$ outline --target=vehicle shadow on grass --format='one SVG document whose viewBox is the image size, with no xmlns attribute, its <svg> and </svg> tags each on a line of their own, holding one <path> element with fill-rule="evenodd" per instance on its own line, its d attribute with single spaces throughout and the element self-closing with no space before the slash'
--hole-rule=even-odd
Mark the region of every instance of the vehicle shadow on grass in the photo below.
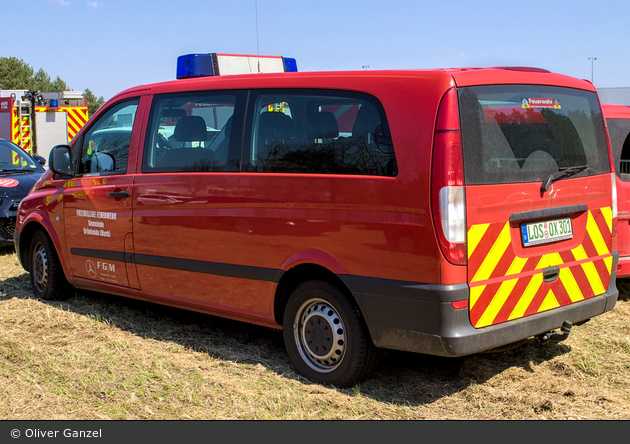
<svg viewBox="0 0 630 444">
<path fill-rule="evenodd" d="M 13 246 L 0 246 L 0 257 L 2 256 L 6 256 L 15 254 L 15 251 Z"/>
<path fill-rule="evenodd" d="M 207 354 L 214 358 L 229 361 L 256 365 L 260 364 L 281 375 L 286 373 L 291 377 L 298 376 L 293 370 L 284 351 L 282 332 L 269 328 L 149 302 L 102 293 L 84 290 L 72 290 L 68 299 L 52 301 L 38 299 L 32 294 L 28 272 L 21 275 L 0 281 L 0 290 L 4 289 L 4 295 L 0 295 L 0 302 L 12 298 L 37 300 L 48 305 L 102 322 L 140 337 L 170 343 L 178 344 L 190 350 Z"/>
<path fill-rule="evenodd" d="M 361 393 L 380 401 L 401 405 L 415 406 L 429 404 L 464 390 L 471 385 L 482 384 L 511 368 L 519 368 L 529 372 L 534 372 L 534 367 L 571 351 L 569 346 L 562 344 L 540 344 L 531 338 L 512 350 L 493 353 L 480 353 L 468 356 L 451 358 L 396 351 L 388 351 L 384 353 L 371 378 L 361 383 Z"/>
<path fill-rule="evenodd" d="M 309 385 L 314 384 L 296 373 L 285 353 L 282 331 L 142 301 L 82 290 L 78 290 L 69 299 L 61 301 L 41 301 L 47 304 L 98 320 L 137 336 L 167 343 L 176 343 L 190 350 L 203 353 L 217 359 L 252 365 L 260 364 L 277 375 Z M 516 349 L 504 352 L 480 354 L 457 358 L 448 358 L 394 351 L 384 351 L 378 365 L 365 381 L 353 388 L 337 390 L 352 397 L 358 392 L 363 396 L 394 405 L 413 406 L 428 404 L 466 389 L 470 385 L 482 383 L 513 367 L 534 371 L 531 367 L 571 351 L 568 346 L 561 344 L 537 344 L 531 339 Z M 7 295 L 0 300 L 12 297 L 24 299 L 35 299 L 30 290 L 28 274 L 7 279 L 1 283 L 8 290 Z"/>
<path fill-rule="evenodd" d="M 630 279 L 621 279 L 621 278 L 616 280 L 616 285 L 619 292 L 619 295 L 618 300 L 621 301 L 626 301 L 630 300 Z"/>
</svg>

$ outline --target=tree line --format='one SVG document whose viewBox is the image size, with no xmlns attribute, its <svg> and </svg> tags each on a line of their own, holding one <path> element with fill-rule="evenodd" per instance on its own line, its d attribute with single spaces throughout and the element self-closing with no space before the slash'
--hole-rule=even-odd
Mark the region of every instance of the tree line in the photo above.
<svg viewBox="0 0 630 444">
<path fill-rule="evenodd" d="M 66 83 L 58 75 L 53 81 L 50 75 L 40 68 L 37 72 L 28 64 L 22 60 L 14 57 L 0 57 L 0 89 L 9 90 L 27 90 L 43 92 L 59 92 L 71 90 Z M 104 97 L 98 97 L 92 93 L 92 91 L 86 88 L 84 92 L 88 103 L 88 113 L 91 117 L 105 102 Z"/>
</svg>

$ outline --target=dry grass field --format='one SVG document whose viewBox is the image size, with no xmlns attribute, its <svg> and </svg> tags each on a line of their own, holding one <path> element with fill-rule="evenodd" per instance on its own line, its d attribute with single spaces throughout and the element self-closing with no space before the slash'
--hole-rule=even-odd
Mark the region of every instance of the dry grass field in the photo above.
<svg viewBox="0 0 630 444">
<path fill-rule="evenodd" d="M 65 301 L 49 303 L 32 297 L 28 276 L 18 264 L 13 250 L 0 251 L 0 418 L 16 420 L 53 419 L 475 419 L 630 419 L 630 298 L 623 294 L 614 310 L 574 329 L 564 343 L 540 345 L 531 341 L 512 351 L 451 359 L 397 352 L 386 353 L 370 379 L 350 389 L 339 390 L 310 383 L 294 371 L 285 355 L 281 332 L 259 327 L 142 302 L 95 293 L 78 292 Z"/>
</svg>

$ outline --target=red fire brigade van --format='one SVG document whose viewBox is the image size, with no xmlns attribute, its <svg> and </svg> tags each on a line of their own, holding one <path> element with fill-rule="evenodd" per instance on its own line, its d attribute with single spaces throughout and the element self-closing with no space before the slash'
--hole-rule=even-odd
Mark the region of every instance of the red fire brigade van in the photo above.
<svg viewBox="0 0 630 444">
<path fill-rule="evenodd" d="M 277 73 L 194 77 L 200 65 L 188 61 L 179 80 L 136 87 L 116 95 L 92 117 L 70 145 L 53 148 L 49 170 L 20 205 L 14 243 L 22 265 L 30 273 L 34 294 L 45 299 L 68 296 L 68 286 L 135 298 L 282 329 L 289 358 L 300 373 L 317 382 L 348 386 L 368 375 L 381 349 L 395 349 L 444 356 L 463 356 L 532 338 L 563 341 L 571 328 L 613 308 L 616 302 L 616 185 L 603 116 L 595 89 L 589 82 L 533 68 L 508 67 L 395 71 Z"/>
<path fill-rule="evenodd" d="M 618 242 L 619 261 L 617 271 L 618 285 L 621 290 L 630 290 L 630 253 L 630 127 L 630 106 L 607 104 L 602 104 L 602 109 L 607 123 L 615 168 L 619 207 Z"/>
</svg>

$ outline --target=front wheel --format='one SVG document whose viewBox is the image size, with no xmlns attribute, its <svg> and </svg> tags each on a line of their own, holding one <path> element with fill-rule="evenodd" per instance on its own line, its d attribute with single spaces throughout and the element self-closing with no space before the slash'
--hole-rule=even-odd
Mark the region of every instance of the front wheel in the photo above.
<svg viewBox="0 0 630 444">
<path fill-rule="evenodd" d="M 366 327 L 358 309 L 340 289 L 332 284 L 324 281 L 308 281 L 298 286 L 289 299 L 283 319 L 284 340 L 288 355 L 299 373 L 316 382 L 342 387 L 350 386 L 366 377 L 376 363 L 379 351 L 373 346 Z"/>
<path fill-rule="evenodd" d="M 46 300 L 51 300 L 67 298 L 70 287 L 67 282 L 57 254 L 50 238 L 43 231 L 37 231 L 33 236 L 31 244 L 30 255 L 30 276 L 33 292 L 36 297 Z"/>
</svg>

